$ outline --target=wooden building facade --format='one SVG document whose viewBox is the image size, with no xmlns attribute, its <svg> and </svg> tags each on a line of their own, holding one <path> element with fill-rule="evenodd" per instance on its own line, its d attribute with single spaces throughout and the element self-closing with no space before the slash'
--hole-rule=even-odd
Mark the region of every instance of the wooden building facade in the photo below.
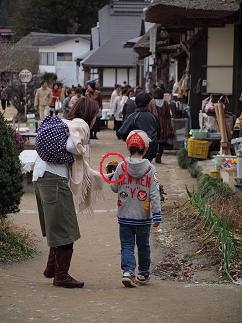
<svg viewBox="0 0 242 323">
<path fill-rule="evenodd" d="M 179 81 L 186 72 L 189 77 L 189 87 L 188 102 L 191 108 L 192 125 L 194 129 L 199 127 L 198 115 L 201 108 L 202 100 L 209 95 L 219 97 L 223 95 L 228 97 L 230 102 L 230 109 L 234 114 L 239 115 L 242 111 L 242 103 L 239 99 L 242 91 L 242 37 L 241 14 L 241 2 L 236 0 L 225 1 L 219 0 L 210 1 L 196 0 L 190 2 L 178 0 L 171 1 L 165 0 L 154 0 L 145 12 L 145 20 L 156 24 L 155 53 L 155 60 L 153 68 L 153 77 L 156 81 L 162 78 L 165 86 L 169 78 L 171 63 L 176 61 L 176 77 Z M 151 42 L 149 42 L 149 50 L 148 55 L 152 54 Z"/>
</svg>

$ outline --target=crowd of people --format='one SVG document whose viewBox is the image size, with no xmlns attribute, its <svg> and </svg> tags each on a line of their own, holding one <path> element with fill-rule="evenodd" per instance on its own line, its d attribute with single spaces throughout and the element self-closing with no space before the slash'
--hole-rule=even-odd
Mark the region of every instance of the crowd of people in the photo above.
<svg viewBox="0 0 242 323">
<path fill-rule="evenodd" d="M 162 83 L 151 85 L 148 93 L 138 86 L 134 89 L 124 81 L 122 85 L 116 84 L 111 95 L 110 104 L 110 109 L 114 122 L 114 129 L 118 138 L 125 140 L 129 132 L 135 129 L 144 130 L 152 140 L 148 151 L 145 157 L 151 161 L 155 158 L 156 163 L 161 163 L 164 149 L 167 144 L 173 137 L 173 131 L 171 123 L 171 116 L 173 108 L 164 98 L 165 89 Z M 38 114 L 41 122 L 48 115 L 58 115 L 61 111 L 66 119 L 71 109 L 80 98 L 87 97 L 96 102 L 99 109 L 95 124 L 90 131 L 90 139 L 98 139 L 97 134 L 101 128 L 101 121 L 103 105 L 103 101 L 100 88 L 100 84 L 98 80 L 90 80 L 83 86 L 79 85 L 70 87 L 66 87 L 56 81 L 51 87 L 44 79 L 35 93 L 34 102 L 34 107 Z M 0 83 L 0 98 L 3 112 L 9 104 L 8 84 Z M 172 78 L 168 85 L 168 92 L 174 85 L 174 81 Z"/>
<path fill-rule="evenodd" d="M 94 125 L 91 130 L 91 139 L 97 139 L 97 134 L 100 130 L 100 122 L 102 107 L 102 97 L 100 89 L 100 84 L 98 80 L 87 82 L 86 87 L 79 85 L 77 87 L 73 86 L 71 88 L 67 87 L 63 87 L 61 83 L 54 83 L 50 89 L 47 81 L 42 81 L 39 90 L 38 88 L 35 95 L 34 106 L 37 111 L 38 111 L 41 122 L 45 116 L 50 115 L 50 116 L 57 115 L 62 111 L 65 118 L 67 118 L 69 112 L 76 102 L 82 97 L 87 97 L 96 102 L 99 108 L 99 112 Z"/>
<path fill-rule="evenodd" d="M 138 87 L 134 89 L 127 85 L 123 86 L 116 84 L 112 93 L 110 102 L 110 106 L 114 120 L 114 129 L 118 138 L 121 139 L 126 140 L 129 132 L 135 129 L 139 129 L 145 131 L 152 141 L 145 156 L 151 162 L 155 157 L 156 163 L 161 163 L 161 159 L 163 154 L 164 148 L 168 141 L 168 140 L 173 138 L 173 131 L 171 121 L 171 107 L 165 99 L 164 101 L 164 95 L 165 91 L 164 87 L 154 85 L 151 93 L 145 93 L 142 88 Z"/>
</svg>

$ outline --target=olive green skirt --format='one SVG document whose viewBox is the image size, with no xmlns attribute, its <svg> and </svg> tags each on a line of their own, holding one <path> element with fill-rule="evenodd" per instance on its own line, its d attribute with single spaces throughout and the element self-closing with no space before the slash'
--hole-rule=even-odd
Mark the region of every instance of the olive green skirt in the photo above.
<svg viewBox="0 0 242 323">
<path fill-rule="evenodd" d="M 67 179 L 45 171 L 44 177 L 38 179 L 34 184 L 37 202 L 40 224 L 43 236 L 46 236 L 49 247 L 55 247 L 65 245 L 72 243 L 80 238 L 80 233 L 75 210 L 72 194 L 69 188 Z"/>
</svg>

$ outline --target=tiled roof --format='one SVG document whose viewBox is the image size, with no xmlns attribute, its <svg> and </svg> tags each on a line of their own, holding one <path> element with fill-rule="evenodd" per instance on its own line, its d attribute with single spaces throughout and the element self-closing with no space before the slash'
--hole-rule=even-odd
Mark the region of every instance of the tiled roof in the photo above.
<svg viewBox="0 0 242 323">
<path fill-rule="evenodd" d="M 160 4 L 172 7 L 176 7 L 188 9 L 203 10 L 213 11 L 211 10 L 219 11 L 235 11 L 239 10 L 239 8 L 240 0 L 171 0 L 173 1 L 165 0 L 153 0 L 151 6 L 155 6 Z"/>
<path fill-rule="evenodd" d="M 82 62 L 83 65 L 91 66 L 96 67 L 134 67 L 136 64 L 136 59 L 137 55 L 134 52 L 132 48 L 123 48 L 125 41 L 121 42 L 118 38 L 117 40 L 111 39 L 98 49 L 94 51 L 89 57 Z"/>
<path fill-rule="evenodd" d="M 131 48 L 124 48 L 124 45 L 128 40 L 139 36 L 140 32 L 141 18 L 141 14 L 137 15 L 114 15 L 111 8 L 109 6 L 105 6 L 104 8 L 99 11 L 100 40 L 101 46 L 90 55 L 89 58 L 85 59 L 83 63 L 84 65 L 100 67 L 105 66 L 114 67 L 123 66 L 128 67 L 128 66 L 132 67 L 136 65 L 136 61 L 137 55 Z M 145 4 L 143 1 L 143 8 Z"/>
<path fill-rule="evenodd" d="M 240 0 L 171 0 L 154 0 L 145 11 L 145 17 L 147 21 L 155 22 L 165 24 L 169 23 L 169 21 L 174 22 L 176 21 L 177 17 L 182 19 L 222 19 L 232 17 L 235 12 L 239 11 L 240 7 Z"/>
<path fill-rule="evenodd" d="M 112 14 L 125 15 L 139 15 L 139 17 L 142 12 L 144 7 L 149 5 L 151 1 L 152 0 L 142 0 L 144 1 L 138 0 L 112 0 L 111 2 Z"/>
<path fill-rule="evenodd" d="M 26 43 L 27 44 L 34 47 L 47 46 L 52 46 L 69 40 L 73 40 L 77 39 L 82 38 L 86 40 L 90 40 L 90 35 L 76 34 L 59 34 L 45 33 L 31 32 L 31 33 L 27 35 L 24 39 Z"/>
</svg>

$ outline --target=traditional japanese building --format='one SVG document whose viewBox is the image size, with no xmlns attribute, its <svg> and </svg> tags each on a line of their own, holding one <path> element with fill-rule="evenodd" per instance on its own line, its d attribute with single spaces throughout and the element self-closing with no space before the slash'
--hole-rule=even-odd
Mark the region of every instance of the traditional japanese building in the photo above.
<svg viewBox="0 0 242 323">
<path fill-rule="evenodd" d="M 236 114 L 240 113 L 242 109 L 242 102 L 239 100 L 242 89 L 242 37 L 241 14 L 241 1 L 237 0 L 215 0 L 211 1 L 205 0 L 195 0 L 191 1 L 183 0 L 154 0 L 145 11 L 145 20 L 156 24 L 156 32 L 153 38 L 153 47 L 149 50 L 154 54 L 153 77 L 157 79 L 163 77 L 165 81 L 169 77 L 169 73 L 172 63 L 176 62 L 173 72 L 175 72 L 177 80 L 181 79 L 185 73 L 189 76 L 189 85 L 188 102 L 191 108 L 192 121 L 193 127 L 198 128 L 198 114 L 201 107 L 202 100 L 209 95 L 218 97 L 224 95 L 228 97 L 230 102 L 230 110 Z M 149 41 L 149 46 L 152 45 Z"/>
<path fill-rule="evenodd" d="M 112 0 L 109 4 L 103 7 L 99 12 L 99 21 L 96 27 L 92 29 L 92 50 L 90 54 L 82 63 L 85 73 L 85 80 L 99 78 L 102 87 L 108 89 L 113 87 L 117 83 L 123 83 L 124 81 L 133 86 L 135 86 L 137 77 L 136 71 L 137 55 L 131 48 L 123 48 L 127 40 L 137 37 L 140 33 L 140 27 L 143 10 L 150 2 L 150 0 L 138 1 L 126 1 Z"/>
</svg>

